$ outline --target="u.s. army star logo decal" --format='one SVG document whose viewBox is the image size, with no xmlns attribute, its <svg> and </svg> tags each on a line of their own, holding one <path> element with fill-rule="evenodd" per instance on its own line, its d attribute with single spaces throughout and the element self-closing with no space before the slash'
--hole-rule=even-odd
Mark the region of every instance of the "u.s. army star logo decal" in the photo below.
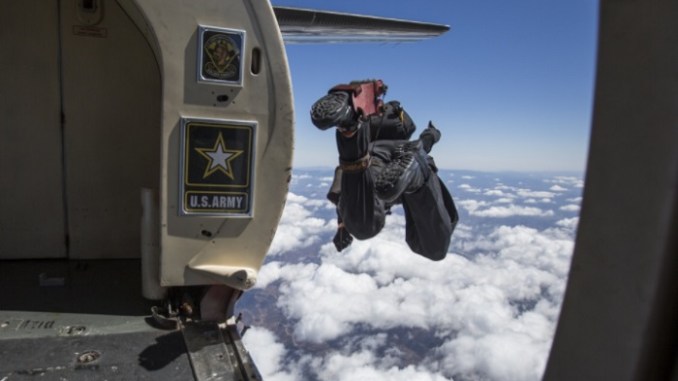
<svg viewBox="0 0 678 381">
<path fill-rule="evenodd" d="M 213 148 L 194 148 L 198 153 L 208 160 L 208 164 L 203 175 L 203 179 L 205 179 L 215 172 L 219 170 L 232 180 L 235 180 L 231 163 L 232 161 L 244 152 L 241 150 L 237 150 L 227 149 L 222 135 L 220 132 Z"/>
<path fill-rule="evenodd" d="M 181 129 L 180 188 L 180 215 L 200 215 L 250 218 L 253 214 L 253 196 L 255 167 L 256 121 L 237 121 L 182 118 Z"/>
</svg>

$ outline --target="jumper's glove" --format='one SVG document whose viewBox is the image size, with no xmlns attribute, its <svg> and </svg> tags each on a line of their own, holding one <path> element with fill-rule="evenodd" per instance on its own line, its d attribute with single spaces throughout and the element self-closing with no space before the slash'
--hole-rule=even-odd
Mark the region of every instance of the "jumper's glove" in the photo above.
<svg viewBox="0 0 678 381">
<path fill-rule="evenodd" d="M 338 252 L 340 252 L 347 247 L 351 245 L 353 238 L 343 225 L 340 225 L 333 239 L 333 242 Z"/>
<path fill-rule="evenodd" d="M 432 121 L 429 121 L 427 128 L 422 131 L 419 138 L 423 145 L 423 148 L 426 153 L 430 153 L 432 146 L 440 140 L 441 134 L 440 130 L 435 127 Z"/>
</svg>

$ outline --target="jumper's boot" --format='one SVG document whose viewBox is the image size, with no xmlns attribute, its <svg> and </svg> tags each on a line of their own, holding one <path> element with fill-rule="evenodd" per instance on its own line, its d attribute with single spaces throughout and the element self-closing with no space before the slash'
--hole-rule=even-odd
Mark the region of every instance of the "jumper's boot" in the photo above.
<svg viewBox="0 0 678 381">
<path fill-rule="evenodd" d="M 421 140 L 407 142 L 397 147 L 393 155 L 392 161 L 387 164 L 375 180 L 375 191 L 377 196 L 384 201 L 388 203 L 394 203 L 404 193 L 412 193 L 417 191 L 428 179 L 430 175 L 430 171 L 424 146 Z"/>
<path fill-rule="evenodd" d="M 336 91 L 328 94 L 316 101 L 313 105 L 310 112 L 312 122 L 318 129 L 325 130 L 332 127 L 337 127 L 343 132 L 350 132 L 358 128 L 357 117 L 350 102 L 351 94 L 341 91 Z"/>
</svg>

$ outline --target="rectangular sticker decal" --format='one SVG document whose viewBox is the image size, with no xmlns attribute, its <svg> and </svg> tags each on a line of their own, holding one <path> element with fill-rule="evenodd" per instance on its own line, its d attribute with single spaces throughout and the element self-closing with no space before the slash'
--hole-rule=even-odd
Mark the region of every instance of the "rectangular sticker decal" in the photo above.
<svg viewBox="0 0 678 381">
<path fill-rule="evenodd" d="M 186 215 L 200 215 L 242 217 L 252 217 L 252 208 L 254 155 L 256 122 L 252 122 L 191 119 L 182 119 L 181 193 L 181 214 Z"/>
<path fill-rule="evenodd" d="M 199 26 L 198 57 L 198 82 L 206 82 L 242 85 L 245 39 L 245 32 L 236 30 Z"/>
</svg>

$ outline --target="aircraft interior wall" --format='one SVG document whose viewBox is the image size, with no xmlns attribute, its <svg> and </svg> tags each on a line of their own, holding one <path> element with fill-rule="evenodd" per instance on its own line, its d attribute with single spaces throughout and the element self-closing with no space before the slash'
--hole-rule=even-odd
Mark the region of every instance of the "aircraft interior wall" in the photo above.
<svg viewBox="0 0 678 381">
<path fill-rule="evenodd" d="M 0 114 L 2 118 L 0 125 L 0 171 L 4 179 L 0 183 L 0 259 L 70 258 L 75 259 L 120 258 L 139 258 L 141 243 L 141 192 L 143 188 L 152 189 L 157 198 L 160 183 L 161 85 L 160 71 L 151 47 L 134 23 L 115 1 L 94 1 L 95 9 L 81 9 L 82 2 L 62 0 L 48 8 L 39 0 L 3 2 L 0 11 L 0 43 L 4 52 L 0 59 Z"/>
</svg>

